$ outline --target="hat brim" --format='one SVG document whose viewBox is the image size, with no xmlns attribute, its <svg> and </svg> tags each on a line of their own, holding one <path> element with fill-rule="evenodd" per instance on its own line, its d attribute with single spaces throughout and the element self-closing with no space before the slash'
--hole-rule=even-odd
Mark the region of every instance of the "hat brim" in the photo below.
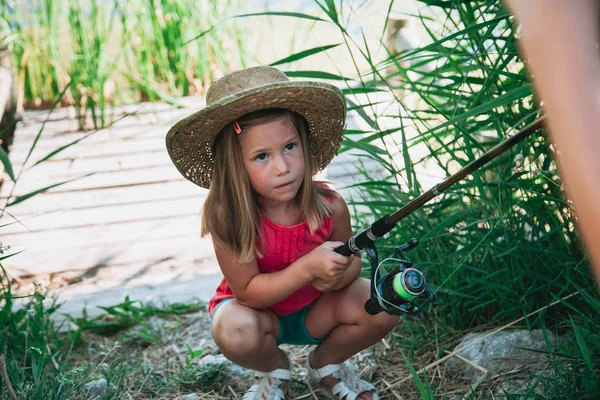
<svg viewBox="0 0 600 400">
<path fill-rule="evenodd" d="M 179 171 L 185 178 L 202 187 L 209 188 L 214 161 L 212 146 L 215 139 L 226 125 L 248 113 L 269 108 L 283 108 L 297 112 L 307 120 L 310 129 L 309 140 L 317 170 L 323 169 L 332 159 L 341 145 L 346 115 L 346 103 L 343 95 L 337 87 L 326 83 L 289 81 L 267 84 L 239 92 L 219 100 L 181 120 L 170 129 L 166 137 L 166 146 L 170 157 Z"/>
</svg>

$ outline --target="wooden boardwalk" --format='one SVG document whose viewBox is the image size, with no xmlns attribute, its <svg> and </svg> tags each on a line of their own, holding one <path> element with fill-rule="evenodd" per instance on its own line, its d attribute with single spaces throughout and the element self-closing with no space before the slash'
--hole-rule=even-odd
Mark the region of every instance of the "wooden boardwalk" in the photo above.
<svg viewBox="0 0 600 400">
<path fill-rule="evenodd" d="M 45 124 L 40 138 L 15 188 L 6 175 L 0 198 L 3 209 L 9 195 L 20 196 L 48 186 L 75 179 L 6 209 L 1 221 L 0 241 L 11 246 L 9 253 L 23 252 L 2 262 L 13 277 L 54 273 L 66 277 L 67 285 L 57 290 L 61 300 L 68 300 L 62 311 L 77 314 L 84 305 L 113 305 L 122 301 L 127 294 L 138 300 L 188 301 L 194 297 L 206 301 L 212 294 L 221 277 L 210 239 L 199 237 L 201 207 L 207 192 L 184 179 L 171 162 L 165 149 L 164 138 L 170 126 L 203 105 L 203 99 L 191 97 L 179 100 L 187 107 L 179 110 L 164 104 L 140 104 L 115 111 L 116 122 L 112 127 L 92 133 L 77 131 L 77 121 L 70 119 L 68 110 L 56 110 Z M 22 165 L 36 136 L 47 118 L 47 112 L 27 112 L 24 119 L 18 126 L 10 156 L 16 175 L 20 174 Z M 357 171 L 350 167 L 349 154 L 337 157 L 323 176 L 341 184 L 351 183 Z M 51 152 L 85 136 L 89 136 L 37 166 L 30 167 Z M 121 119 L 123 112 L 136 112 Z"/>
</svg>

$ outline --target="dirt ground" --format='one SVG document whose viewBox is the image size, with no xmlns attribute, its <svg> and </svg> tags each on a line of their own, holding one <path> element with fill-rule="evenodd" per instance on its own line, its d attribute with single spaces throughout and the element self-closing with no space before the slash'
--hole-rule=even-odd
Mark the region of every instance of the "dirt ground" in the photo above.
<svg viewBox="0 0 600 400">
<path fill-rule="evenodd" d="M 141 345 L 139 340 L 129 339 L 135 337 L 136 327 L 124 334 L 115 355 L 123 355 L 133 363 L 139 363 L 142 359 L 149 375 L 165 376 L 169 375 L 181 377 L 184 366 L 190 364 L 189 349 L 202 350 L 202 354 L 193 359 L 191 363 L 196 372 L 203 371 L 211 377 L 204 382 L 197 374 L 195 384 L 181 385 L 157 397 L 150 393 L 156 388 L 146 380 L 147 388 L 139 383 L 144 380 L 141 376 L 129 382 L 124 398 L 199 399 L 241 399 L 246 391 L 255 381 L 253 372 L 243 369 L 224 360 L 210 335 L 208 315 L 204 310 L 194 313 L 180 316 L 179 320 L 152 318 L 150 323 L 161 338 L 161 343 Z M 410 372 L 406 365 L 398 348 L 389 344 L 401 333 L 394 332 L 377 344 L 353 357 L 350 361 L 361 378 L 371 381 L 378 389 L 383 399 L 415 399 L 420 398 L 415 386 L 411 381 L 399 385 L 394 383 L 405 377 L 410 377 Z M 308 354 L 314 346 L 297 346 L 283 345 L 282 349 L 288 354 L 292 362 L 292 379 L 288 399 L 320 399 L 306 382 L 306 371 L 303 365 Z M 88 333 L 84 338 L 91 347 L 100 346 L 111 347 L 115 339 Z M 468 386 L 458 385 L 452 390 L 468 391 Z M 447 375 L 448 372 L 438 368 L 434 376 Z"/>
</svg>

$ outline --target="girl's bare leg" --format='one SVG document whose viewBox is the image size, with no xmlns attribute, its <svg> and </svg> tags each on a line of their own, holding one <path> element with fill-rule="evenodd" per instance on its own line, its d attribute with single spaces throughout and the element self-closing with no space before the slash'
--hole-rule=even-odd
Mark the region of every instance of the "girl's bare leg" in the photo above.
<svg viewBox="0 0 600 400">
<path fill-rule="evenodd" d="M 370 294 L 370 284 L 368 280 L 358 278 L 345 288 L 338 291 L 326 292 L 311 306 L 306 315 L 306 329 L 315 338 L 326 338 L 312 353 L 311 364 L 313 368 L 319 368 L 329 364 L 340 364 L 355 354 L 379 341 L 389 333 L 399 321 L 399 317 L 393 316 L 383 312 L 376 315 L 369 315 L 363 307 Z M 338 382 L 333 377 L 323 379 L 324 384 L 332 386 Z M 370 394 L 361 394 L 360 399 L 371 399 Z"/>
<path fill-rule="evenodd" d="M 241 305 L 233 298 L 220 306 L 212 323 L 212 335 L 215 342 L 225 357 L 236 364 L 249 369 L 264 372 L 270 372 L 278 368 L 289 369 L 288 359 L 284 352 L 277 346 L 276 339 L 279 333 L 279 322 L 275 314 L 268 310 L 259 311 Z"/>
</svg>

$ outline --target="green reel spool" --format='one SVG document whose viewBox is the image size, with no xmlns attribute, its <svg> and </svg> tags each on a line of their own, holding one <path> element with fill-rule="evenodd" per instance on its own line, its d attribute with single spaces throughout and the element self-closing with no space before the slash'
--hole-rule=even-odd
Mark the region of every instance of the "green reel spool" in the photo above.
<svg viewBox="0 0 600 400">
<path fill-rule="evenodd" d="M 384 298 L 389 296 L 394 297 L 398 297 L 406 301 L 411 301 L 423 293 L 426 289 L 426 282 L 422 273 L 416 269 L 412 268 L 408 268 L 396 274 L 395 274 L 391 280 L 391 285 L 385 285 L 387 290 L 384 290 Z"/>
</svg>

